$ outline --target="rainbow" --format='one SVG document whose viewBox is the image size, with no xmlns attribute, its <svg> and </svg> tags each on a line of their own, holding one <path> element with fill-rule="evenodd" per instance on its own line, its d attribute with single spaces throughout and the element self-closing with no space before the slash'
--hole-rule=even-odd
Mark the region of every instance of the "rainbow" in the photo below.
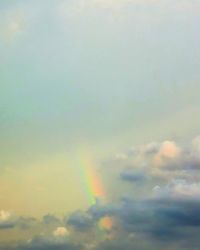
<svg viewBox="0 0 200 250">
<path fill-rule="evenodd" d="M 85 182 L 83 184 L 85 188 L 85 194 L 87 195 L 87 199 L 90 206 L 96 204 L 97 199 L 99 198 L 102 202 L 107 202 L 107 198 L 103 183 L 97 171 L 96 170 L 95 164 L 93 162 L 91 157 L 88 153 L 84 153 L 79 159 L 81 159 L 80 163 L 81 169 L 81 175 L 83 179 L 81 179 Z M 110 217 L 106 216 L 99 221 L 99 225 L 100 229 L 104 229 L 109 230 L 111 229 L 113 225 L 112 221 Z"/>
</svg>

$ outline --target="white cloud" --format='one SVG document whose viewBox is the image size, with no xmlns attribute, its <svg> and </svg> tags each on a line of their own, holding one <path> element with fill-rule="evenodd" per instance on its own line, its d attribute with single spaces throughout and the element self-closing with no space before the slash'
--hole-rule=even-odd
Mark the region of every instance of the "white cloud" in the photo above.
<svg viewBox="0 0 200 250">
<path fill-rule="evenodd" d="M 53 231 L 53 235 L 56 236 L 68 236 L 69 235 L 69 231 L 64 227 L 58 227 Z"/>
<path fill-rule="evenodd" d="M 165 161 L 165 160 L 169 159 L 173 159 L 179 156 L 181 150 L 180 149 L 176 144 L 174 141 L 164 141 L 161 145 L 159 152 L 156 154 L 154 160 L 156 165 L 162 165 Z"/>
<path fill-rule="evenodd" d="M 5 40 L 5 41 L 9 43 L 13 41 L 24 29 L 25 25 L 24 13 L 22 11 L 18 10 L 12 10 L 8 11 L 4 12 L 6 13 L 2 13 L 3 18 L 1 18 L 0 32 Z"/>
<path fill-rule="evenodd" d="M 0 213 L 0 221 L 4 221 L 2 222 L 9 220 L 11 216 L 10 212 L 3 210 L 1 210 Z"/>
<path fill-rule="evenodd" d="M 128 158 L 126 154 L 122 153 L 119 153 L 115 155 L 116 160 L 126 160 Z"/>
<path fill-rule="evenodd" d="M 153 192 L 157 195 L 155 196 L 163 197 L 182 198 L 193 198 L 195 199 L 200 198 L 200 183 L 194 183 L 196 182 L 190 183 L 189 183 L 185 180 L 176 179 L 171 181 L 165 186 L 164 187 L 156 186 L 153 188 Z"/>
</svg>

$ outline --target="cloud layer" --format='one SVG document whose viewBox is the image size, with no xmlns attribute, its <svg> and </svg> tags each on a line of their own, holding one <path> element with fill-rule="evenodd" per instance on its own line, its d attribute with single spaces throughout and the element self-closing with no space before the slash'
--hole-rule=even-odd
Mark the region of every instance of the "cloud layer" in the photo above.
<svg viewBox="0 0 200 250">
<path fill-rule="evenodd" d="M 40 227 L 46 232 L 39 235 L 34 235 L 31 240 L 24 242 L 16 242 L 12 244 L 8 244 L 0 245 L 0 249 L 4 250 L 15 249 L 26 249 L 37 250 L 50 249 L 54 250 L 61 249 L 91 249 L 96 250 L 111 249 L 158 249 L 162 246 L 163 249 L 197 249 L 200 243 L 199 237 L 200 227 L 200 218 L 199 214 L 200 206 L 200 159 L 199 155 L 200 151 L 200 137 L 195 137 L 190 143 L 182 145 L 174 141 L 167 140 L 162 142 L 154 142 L 129 149 L 116 155 L 115 157 L 108 161 L 109 167 L 116 169 L 123 184 L 125 182 L 129 183 L 129 189 L 121 199 L 106 204 L 97 199 L 96 203 L 84 211 L 79 210 L 72 213 L 61 218 L 57 218 L 55 215 L 49 214 L 43 216 L 42 220 L 31 218 L 17 217 L 7 211 L 0 210 L 0 230 L 12 230 L 17 227 L 20 230 L 29 230 Z M 132 194 L 133 186 L 137 184 L 138 188 L 152 186 L 151 190 L 139 198 L 135 198 Z M 113 225 L 109 228 L 104 228 L 100 227 L 100 221 L 105 218 L 110 218 Z M 123 154 L 123 158 L 118 156 Z"/>
</svg>

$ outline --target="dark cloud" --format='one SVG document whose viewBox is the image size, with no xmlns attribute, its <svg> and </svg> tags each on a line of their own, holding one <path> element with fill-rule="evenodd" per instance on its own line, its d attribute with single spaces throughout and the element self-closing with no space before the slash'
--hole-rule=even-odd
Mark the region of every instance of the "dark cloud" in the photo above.
<svg viewBox="0 0 200 250">
<path fill-rule="evenodd" d="M 70 242 L 67 238 L 48 237 L 38 236 L 37 236 L 32 239 L 33 240 L 18 243 L 10 245 L 0 245 L 0 250 L 81 250 L 84 248 L 80 245 L 78 245 Z"/>
<path fill-rule="evenodd" d="M 53 215 L 49 214 L 45 215 L 43 217 L 43 223 L 48 225 L 49 224 L 59 224 L 60 223 L 60 219 Z"/>
<path fill-rule="evenodd" d="M 162 198 L 146 199 L 139 201 L 127 199 L 123 199 L 121 202 L 114 205 L 106 206 L 92 206 L 88 212 L 92 214 L 95 219 L 107 216 L 112 216 L 118 223 L 117 225 L 129 235 L 131 233 L 139 235 L 143 238 L 148 238 L 148 241 L 165 242 L 172 244 L 177 241 L 182 241 L 182 239 L 186 239 L 189 241 L 197 241 L 200 243 L 195 237 L 200 231 L 200 216 L 198 211 L 200 211 L 200 200 L 182 198 L 176 199 L 169 197 L 164 197 Z M 110 249 L 121 249 L 116 247 Z"/>
<path fill-rule="evenodd" d="M 16 223 L 14 222 L 10 222 L 12 221 L 8 222 L 10 221 L 6 222 L 0 222 L 0 230 L 9 229 L 11 229 L 15 227 L 16 225 Z"/>
<path fill-rule="evenodd" d="M 198 179 L 200 176 L 199 169 L 200 157 L 200 138 L 198 137 L 193 140 L 191 144 L 183 147 L 177 146 L 176 142 L 166 141 L 162 143 L 153 143 L 141 147 L 138 159 L 147 163 L 136 168 L 127 167 L 126 162 L 130 163 L 133 158 L 129 159 L 130 156 L 125 157 L 120 154 L 122 168 L 120 168 L 120 178 L 124 181 L 140 183 L 146 185 L 145 181 L 148 180 L 148 184 L 144 189 L 153 184 L 150 190 L 151 194 L 147 192 L 137 200 L 126 198 L 106 204 L 97 199 L 95 204 L 90 207 L 85 211 L 76 211 L 62 219 L 50 214 L 43 216 L 42 222 L 33 218 L 18 217 L 18 218 L 9 217 L 7 213 L 2 213 L 2 219 L 0 222 L 0 230 L 19 227 L 25 229 L 37 223 L 42 227 L 49 229 L 53 226 L 58 225 L 65 225 L 69 232 L 68 236 L 53 236 L 51 228 L 51 237 L 45 237 L 41 236 L 33 238 L 31 241 L 18 244 L 14 248 L 0 247 L 0 250 L 43 250 L 82 249 L 105 250 L 148 250 L 152 249 L 156 250 L 160 249 L 169 250 L 195 250 L 199 249 L 200 241 L 199 235 L 200 231 L 200 185 Z M 108 232 L 105 231 L 106 236 L 102 239 L 98 230 L 98 222 L 103 218 L 108 216 L 112 218 L 113 222 L 113 228 Z M 126 191 L 127 197 L 131 197 L 133 189 Z M 82 245 L 74 245 L 70 239 L 74 239 Z M 184 179 L 176 178 L 181 176 Z M 94 234 L 98 232 L 97 237 Z M 160 183 L 156 184 L 159 179 Z M 90 246 L 90 248 L 84 247 L 85 246 Z"/>
<path fill-rule="evenodd" d="M 91 228 L 94 224 L 94 221 L 90 215 L 89 217 L 89 214 L 79 211 L 75 211 L 77 212 L 72 213 L 69 217 L 64 219 L 65 223 L 68 225 L 72 226 L 77 230 L 87 230 Z"/>
<path fill-rule="evenodd" d="M 90 207 L 86 212 L 78 211 L 71 214 L 68 218 L 64 218 L 64 222 L 69 226 L 72 226 L 74 229 L 72 238 L 77 239 L 78 243 L 79 231 L 82 234 L 88 235 L 87 237 L 92 243 L 94 239 L 90 237 L 92 231 L 95 231 L 95 227 L 100 219 L 106 216 L 111 216 L 115 224 L 114 229 L 114 237 L 104 241 L 96 239 L 96 244 L 90 249 L 97 250 L 120 250 L 124 249 L 129 250 L 146 250 L 152 249 L 156 250 L 161 248 L 168 250 L 168 246 L 177 246 L 171 249 L 186 249 L 190 241 L 192 247 L 189 248 L 195 250 L 200 243 L 199 235 L 200 231 L 200 200 L 191 198 L 189 199 L 184 197 L 175 199 L 169 196 L 164 196 L 150 199 L 134 200 L 125 198 L 115 204 L 105 205 L 98 203 Z M 56 237 L 52 235 L 51 237 L 47 237 L 41 236 L 33 238 L 31 241 L 18 244 L 16 248 L 0 247 L 0 250 L 47 250 L 54 250 L 70 249 L 68 250 L 84 249 L 83 244 L 78 246 L 73 244 L 70 240 L 71 236 L 67 237 Z M 49 224 L 43 224 L 47 226 Z"/>
<path fill-rule="evenodd" d="M 22 249 L 31 250 L 77 250 L 82 248 L 79 246 L 74 245 L 71 243 L 66 239 L 58 239 L 53 237 L 53 238 L 36 237 L 27 244 L 28 245 L 22 246 Z"/>
<path fill-rule="evenodd" d="M 97 221 L 103 217 L 107 216 L 111 216 L 115 213 L 116 207 L 114 205 L 110 204 L 104 205 L 100 203 L 97 202 L 96 204 L 91 206 L 88 210 L 88 213 L 92 216 L 93 220 Z"/>
<path fill-rule="evenodd" d="M 25 230 L 32 227 L 38 223 L 36 219 L 32 217 L 19 217 L 16 221 L 16 225 L 20 228 Z"/>
<path fill-rule="evenodd" d="M 169 198 L 164 199 L 156 199 L 140 201 L 141 202 L 129 201 L 123 202 L 119 208 L 116 216 L 120 219 L 121 224 L 126 231 L 144 234 L 159 240 L 166 240 L 170 241 L 177 240 L 181 240 L 183 236 L 188 238 L 188 240 L 192 240 L 190 233 L 190 229 L 192 228 L 200 233 L 200 217 L 198 213 L 200 206 L 200 201 L 192 200 L 191 199 L 177 200 Z"/>
<path fill-rule="evenodd" d="M 120 178 L 125 181 L 132 182 L 138 182 L 145 181 L 146 177 L 144 172 L 131 170 L 125 170 L 120 173 Z"/>
<path fill-rule="evenodd" d="M 143 145 L 131 148 L 122 152 L 113 158 L 108 161 L 109 165 L 115 167 L 117 170 L 121 179 L 125 181 L 134 182 L 139 182 L 147 180 L 160 181 L 164 181 L 169 180 L 173 178 L 183 178 L 192 180 L 200 180 L 200 137 L 198 136 L 186 144 L 182 145 L 174 141 L 168 140 L 161 142 L 153 142 Z M 145 175 L 146 176 L 150 177 L 145 179 Z"/>
<path fill-rule="evenodd" d="M 37 220 L 35 218 L 29 217 L 11 217 L 6 220 L 0 221 L 0 230 L 10 229 L 17 228 L 23 229 L 27 229 L 31 227 L 37 223 Z"/>
</svg>

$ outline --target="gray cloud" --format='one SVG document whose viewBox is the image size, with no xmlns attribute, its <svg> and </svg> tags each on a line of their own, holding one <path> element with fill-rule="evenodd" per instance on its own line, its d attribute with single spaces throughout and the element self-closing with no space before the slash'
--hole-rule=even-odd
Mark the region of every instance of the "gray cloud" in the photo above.
<svg viewBox="0 0 200 250">
<path fill-rule="evenodd" d="M 169 181 L 174 178 L 179 179 L 186 179 L 192 181 L 200 181 L 200 137 L 196 136 L 191 142 L 183 145 L 174 141 L 168 140 L 161 142 L 153 142 L 142 145 L 125 150 L 113 158 L 108 160 L 104 165 L 108 166 L 113 167 L 117 170 L 119 175 L 122 180 L 132 182 L 139 182 L 147 180 L 159 181 Z M 146 175 L 149 178 L 145 178 Z"/>
<path fill-rule="evenodd" d="M 111 204 L 103 205 L 102 204 L 97 202 L 95 205 L 91 206 L 88 210 L 88 212 L 92 217 L 95 221 L 97 221 L 103 217 L 108 216 L 112 216 L 114 213 L 116 209 L 116 207 L 115 206 Z"/>
<path fill-rule="evenodd" d="M 146 185 L 145 181 L 150 180 L 155 184 L 157 180 L 162 179 L 161 185 L 155 185 L 150 195 L 146 194 L 137 199 L 124 198 L 120 200 L 106 204 L 97 199 L 96 203 L 90 207 L 85 211 L 77 211 L 60 219 L 54 215 L 48 214 L 43 216 L 42 222 L 33 218 L 13 217 L 8 213 L 2 210 L 0 225 L 1 230 L 11 229 L 16 227 L 25 229 L 37 223 L 44 228 L 48 229 L 55 225 L 65 225 L 70 234 L 55 237 L 51 230 L 51 235 L 34 237 L 31 241 L 25 242 L 17 243 L 15 247 L 7 246 L 0 247 L 0 250 L 18 249 L 35 250 L 89 249 L 98 250 L 119 250 L 123 249 L 132 250 L 162 249 L 166 250 L 173 249 L 189 249 L 194 250 L 198 249 L 200 242 L 199 236 L 200 230 L 200 191 L 198 162 L 200 162 L 200 139 L 198 136 L 189 144 L 185 146 L 179 146 L 174 142 L 170 141 L 166 141 L 162 143 L 154 143 L 140 147 L 139 160 L 147 162 L 147 165 L 141 164 L 136 168 L 134 162 L 132 166 L 126 167 L 126 163 L 138 157 L 137 154 L 119 158 L 122 166 L 119 172 L 120 178 L 125 181 L 131 182 L 142 183 Z M 112 218 L 113 222 L 113 228 L 107 233 L 105 229 L 105 237 L 100 239 L 94 235 L 98 230 L 98 222 L 103 218 L 108 216 Z M 130 198 L 132 189 L 124 193 Z M 78 246 L 73 243 L 75 238 L 81 245 Z M 162 177 L 166 175 L 166 180 Z"/>
<path fill-rule="evenodd" d="M 149 199 L 133 200 L 125 198 L 115 203 L 106 205 L 100 204 L 93 205 L 86 212 L 78 211 L 71 214 L 68 218 L 63 218 L 66 224 L 74 227 L 73 238 L 77 238 L 80 232 L 88 237 L 92 246 L 93 240 L 96 240 L 92 248 L 84 248 L 84 244 L 80 245 L 75 245 L 70 239 L 71 236 L 58 236 L 40 236 L 34 237 L 31 241 L 18 243 L 14 246 L 0 246 L 0 250 L 47 250 L 78 249 L 111 250 L 132 249 L 137 250 L 158 249 L 162 244 L 162 248 L 168 250 L 168 246 L 177 246 L 173 249 L 186 249 L 190 241 L 192 245 L 191 249 L 196 249 L 200 243 L 199 237 L 200 227 L 200 217 L 199 213 L 200 209 L 200 200 L 184 197 L 174 198 L 169 195 L 168 196 L 158 197 Z M 95 229 L 95 226 L 98 221 L 105 216 L 111 216 L 115 224 L 113 228 L 113 237 L 109 240 L 100 240 L 91 238 L 89 229 Z"/>
<path fill-rule="evenodd" d="M 43 217 L 43 223 L 48 225 L 49 224 L 59 224 L 60 223 L 60 219 L 53 215 L 49 214 L 45 215 Z"/>
<path fill-rule="evenodd" d="M 66 239 L 58 238 L 58 239 L 53 237 L 53 238 L 36 237 L 30 241 L 27 245 L 23 246 L 22 245 L 22 249 L 39 250 L 77 250 L 82 248 L 79 246 L 74 245 L 71 243 Z"/>
<path fill-rule="evenodd" d="M 132 182 L 140 182 L 145 181 L 146 177 L 144 172 L 131 170 L 125 170 L 120 173 L 120 178 L 125 181 Z"/>
<path fill-rule="evenodd" d="M 17 225 L 13 222 L 0 222 L 0 230 L 3 229 L 10 229 L 15 227 Z"/>
<path fill-rule="evenodd" d="M 77 212 L 72 213 L 69 217 L 64 219 L 66 224 L 72 226 L 77 230 L 87 230 L 91 228 L 94 224 L 94 222 L 90 215 L 89 214 L 79 211 L 75 211 Z"/>
<path fill-rule="evenodd" d="M 11 216 L 10 218 L 3 220 L 0 221 L 0 230 L 11 229 L 17 228 L 25 230 L 31 227 L 37 223 L 37 220 L 35 218 L 29 217 L 17 217 Z"/>
<path fill-rule="evenodd" d="M 12 245 L 0 245 L 0 250 L 80 250 L 84 248 L 82 246 L 71 243 L 67 238 L 49 237 L 39 236 L 37 236 L 35 237 L 29 241 L 17 243 Z"/>
</svg>

